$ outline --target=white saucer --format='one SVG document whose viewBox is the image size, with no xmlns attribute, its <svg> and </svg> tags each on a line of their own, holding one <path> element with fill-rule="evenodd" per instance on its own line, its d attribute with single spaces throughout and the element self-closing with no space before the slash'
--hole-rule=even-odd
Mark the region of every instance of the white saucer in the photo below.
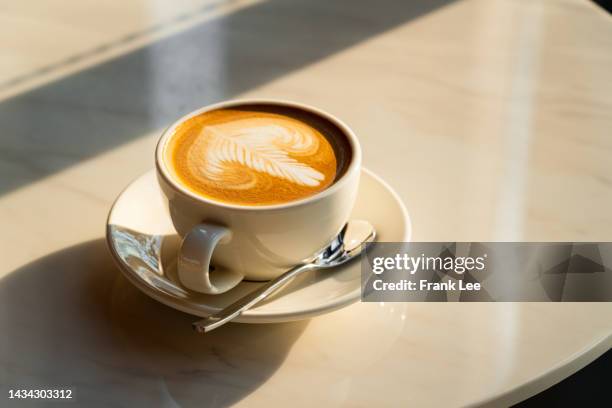
<svg viewBox="0 0 612 408">
<path fill-rule="evenodd" d="M 172 225 L 164 200 L 157 183 L 155 171 L 151 170 L 130 184 L 120 195 L 112 206 L 107 222 L 106 237 L 108 245 L 122 272 L 135 286 L 151 297 L 173 308 L 195 315 L 204 317 L 219 310 L 259 286 L 259 282 L 243 282 L 230 291 L 219 295 L 206 295 L 193 292 L 182 287 L 176 276 L 176 255 L 179 239 Z M 274 296 L 245 313 L 235 321 L 247 323 L 268 323 L 305 319 L 341 308 L 360 299 L 360 261 L 356 261 L 332 271 L 311 272 L 299 277 Z M 357 201 L 351 218 L 368 220 L 376 227 L 378 241 L 394 242 L 410 240 L 411 226 L 406 209 L 396 193 L 381 179 L 370 171 L 363 169 Z"/>
</svg>

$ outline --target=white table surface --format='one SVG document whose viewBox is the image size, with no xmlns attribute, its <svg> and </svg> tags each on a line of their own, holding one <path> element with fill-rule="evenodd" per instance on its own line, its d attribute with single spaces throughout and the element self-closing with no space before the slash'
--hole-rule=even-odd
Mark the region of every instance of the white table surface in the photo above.
<svg viewBox="0 0 612 408">
<path fill-rule="evenodd" d="M 321 107 L 345 119 L 359 135 L 365 154 L 365 165 L 387 180 L 399 193 L 411 213 L 415 241 L 532 241 L 609 241 L 612 231 L 612 81 L 612 26 L 609 16 L 588 1 L 549 1 L 469 0 L 451 1 L 179 1 L 143 0 L 131 2 L 49 1 L 3 3 L 0 15 L 0 384 L 0 406 L 9 388 L 72 387 L 78 402 L 90 406 L 307 406 L 423 406 L 508 405 L 538 392 L 578 370 L 612 346 L 612 303 L 359 304 L 309 321 L 272 325 L 231 325 L 202 337 L 191 332 L 192 317 L 153 302 L 130 285 L 115 268 L 103 240 L 105 217 L 114 198 L 127 183 L 153 166 L 153 146 L 162 128 L 183 113 L 210 102 L 237 97 L 271 97 L 297 100 Z"/>
</svg>

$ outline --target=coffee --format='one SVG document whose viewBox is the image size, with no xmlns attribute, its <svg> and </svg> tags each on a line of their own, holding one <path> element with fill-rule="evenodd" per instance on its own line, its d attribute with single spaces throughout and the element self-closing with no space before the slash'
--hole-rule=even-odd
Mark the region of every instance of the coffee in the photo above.
<svg viewBox="0 0 612 408">
<path fill-rule="evenodd" d="M 293 107 L 260 104 L 256 105 L 242 105 L 205 112 L 190 118 L 177 127 L 165 150 L 165 158 L 175 178 L 187 189 L 203 197 L 227 203 L 251 206 L 279 204 L 311 196 L 329 187 L 344 173 L 351 159 L 351 150 L 346 136 L 334 123 L 316 114 Z"/>
</svg>

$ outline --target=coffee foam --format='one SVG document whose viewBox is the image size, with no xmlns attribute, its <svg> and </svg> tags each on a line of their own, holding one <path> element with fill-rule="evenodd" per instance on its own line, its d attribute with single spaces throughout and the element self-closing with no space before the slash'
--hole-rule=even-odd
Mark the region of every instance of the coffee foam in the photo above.
<svg viewBox="0 0 612 408">
<path fill-rule="evenodd" d="M 222 109 L 195 116 L 179 126 L 172 137 L 167 150 L 173 172 L 183 185 L 197 194 L 224 202 L 247 205 L 265 205 L 285 202 L 309 196 L 323 190 L 333 183 L 342 164 L 338 162 L 334 148 L 320 127 L 314 126 L 301 118 L 259 108 L 254 110 L 244 109 Z"/>
</svg>

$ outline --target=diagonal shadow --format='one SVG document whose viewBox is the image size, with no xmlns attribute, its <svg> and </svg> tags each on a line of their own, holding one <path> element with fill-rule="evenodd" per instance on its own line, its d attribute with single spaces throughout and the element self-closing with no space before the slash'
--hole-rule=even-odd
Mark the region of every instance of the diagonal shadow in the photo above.
<svg viewBox="0 0 612 408">
<path fill-rule="evenodd" d="M 415 0 L 411 1 L 381 0 L 375 3 L 368 0 L 271 0 L 201 24 L 130 53 L 0 103 L 0 195 L 167 125 L 175 119 L 198 107 L 242 93 L 424 14 L 454 0 Z"/>
</svg>

